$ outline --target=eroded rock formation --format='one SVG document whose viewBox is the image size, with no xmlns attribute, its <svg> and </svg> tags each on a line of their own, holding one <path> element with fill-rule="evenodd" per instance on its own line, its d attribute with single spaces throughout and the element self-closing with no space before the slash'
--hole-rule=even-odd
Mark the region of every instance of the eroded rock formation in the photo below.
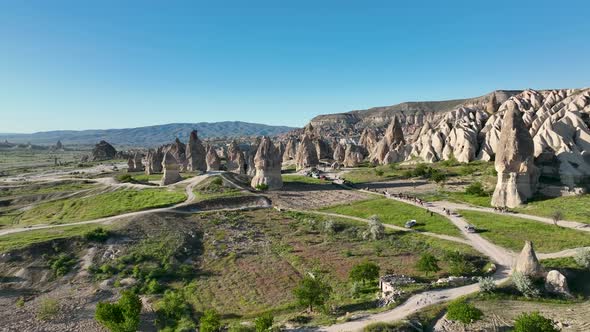
<svg viewBox="0 0 590 332">
<path fill-rule="evenodd" d="M 333 158 L 334 161 L 339 163 L 343 163 L 345 158 L 346 149 L 342 144 L 338 144 L 334 149 Z"/>
<path fill-rule="evenodd" d="M 299 170 L 308 167 L 316 167 L 319 163 L 318 155 L 314 144 L 311 139 L 308 135 L 304 135 L 303 138 L 298 147 L 295 160 L 296 162 L 296 168 Z"/>
<path fill-rule="evenodd" d="M 284 162 L 290 160 L 292 160 L 296 158 L 297 150 L 298 143 L 296 138 L 292 137 L 290 137 L 287 141 L 285 147 L 285 149 L 283 153 L 283 160 Z"/>
<path fill-rule="evenodd" d="M 149 150 L 145 158 L 145 172 L 147 175 L 154 174 L 162 172 L 162 163 L 164 155 L 164 147 L 160 147 L 155 150 Z"/>
<path fill-rule="evenodd" d="M 139 172 L 144 171 L 144 166 L 142 162 L 142 158 L 143 158 L 142 154 L 138 152 L 135 152 L 132 156 L 128 158 L 128 163 L 127 161 L 128 167 L 128 172 Z"/>
<path fill-rule="evenodd" d="M 208 167 L 206 160 L 206 155 L 207 153 L 202 143 L 198 137 L 197 131 L 193 130 L 189 136 L 189 140 L 186 146 L 186 169 L 189 171 L 200 171 L 205 172 Z"/>
<path fill-rule="evenodd" d="M 207 171 L 217 171 L 220 169 L 221 161 L 214 147 L 208 145 L 207 150 L 206 159 Z"/>
<path fill-rule="evenodd" d="M 556 270 L 552 270 L 547 273 L 545 280 L 545 288 L 548 292 L 560 295 L 571 296 L 566 277 L 563 274 Z"/>
<path fill-rule="evenodd" d="M 228 147 L 227 154 L 227 158 L 226 169 L 231 172 L 238 174 L 246 174 L 246 161 L 243 153 L 240 149 L 236 141 L 232 141 Z"/>
<path fill-rule="evenodd" d="M 94 161 L 98 161 L 111 160 L 116 158 L 117 152 L 116 150 L 112 145 L 107 142 L 103 140 L 100 141 L 100 142 L 96 144 L 92 151 L 91 156 L 91 160 Z"/>
<path fill-rule="evenodd" d="M 516 207 L 530 199 L 536 190 L 539 173 L 534 163 L 534 159 L 533 154 L 534 150 L 533 141 L 518 110 L 516 109 L 510 109 L 505 114 L 502 121 L 503 125 L 498 145 L 495 163 L 495 168 L 498 174 L 496 187 L 492 199 L 492 205 L 499 207 Z"/>
<path fill-rule="evenodd" d="M 262 185 L 266 185 L 269 190 L 278 189 L 282 187 L 283 185 L 281 174 L 282 159 L 278 150 L 269 138 L 265 136 L 261 140 L 254 158 L 254 162 L 256 173 L 251 182 L 251 186 L 254 188 L 258 188 Z"/>
<path fill-rule="evenodd" d="M 369 158 L 372 163 L 377 164 L 384 164 L 388 163 L 387 156 L 391 151 L 396 151 L 396 157 L 391 159 L 398 159 L 397 155 L 399 153 L 403 153 L 407 150 L 404 148 L 405 140 L 401 126 L 397 117 L 394 118 L 386 130 L 384 136 L 374 147 Z M 399 159 L 405 159 L 405 156 L 401 156 Z"/>
<path fill-rule="evenodd" d="M 359 145 L 363 147 L 367 152 L 373 151 L 378 142 L 377 136 L 377 132 L 374 128 L 366 127 L 368 128 L 364 128 L 361 134 L 359 141 Z"/>
<path fill-rule="evenodd" d="M 171 184 L 178 182 L 182 180 L 182 178 L 179 173 L 180 169 L 178 162 L 169 150 L 164 155 L 162 163 L 163 175 L 161 181 L 161 185 L 165 186 Z"/>
<path fill-rule="evenodd" d="M 513 272 L 518 272 L 531 277 L 538 277 L 542 276 L 543 272 L 543 268 L 539 262 L 534 250 L 532 241 L 526 241 L 524 246 L 521 252 L 518 257 L 517 257 L 513 267 Z"/>
<path fill-rule="evenodd" d="M 350 143 L 346 145 L 344 161 L 341 163 L 346 167 L 356 167 L 365 160 L 364 149 L 360 146 Z"/>
<path fill-rule="evenodd" d="M 177 138 L 176 138 L 174 143 L 171 144 L 165 147 L 165 153 L 168 152 L 172 155 L 177 162 L 181 171 L 185 169 L 187 165 L 186 152 L 186 145 L 183 143 Z"/>
</svg>

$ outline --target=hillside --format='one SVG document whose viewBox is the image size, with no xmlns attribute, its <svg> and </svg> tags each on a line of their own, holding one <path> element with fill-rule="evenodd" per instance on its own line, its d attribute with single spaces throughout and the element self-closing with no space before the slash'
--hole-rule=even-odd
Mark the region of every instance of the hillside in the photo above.
<svg viewBox="0 0 590 332">
<path fill-rule="evenodd" d="M 134 128 L 98 130 L 66 131 L 51 131 L 28 134 L 0 134 L 0 141 L 7 140 L 14 143 L 55 144 L 59 139 L 64 144 L 94 144 L 100 140 L 104 140 L 116 145 L 141 146 L 154 146 L 170 142 L 177 137 L 185 140 L 191 131 L 196 129 L 201 137 L 205 138 L 226 136 L 231 137 L 268 135 L 273 136 L 292 130 L 294 128 L 283 126 L 275 126 L 235 121 L 228 121 L 224 122 L 177 123 Z"/>
</svg>

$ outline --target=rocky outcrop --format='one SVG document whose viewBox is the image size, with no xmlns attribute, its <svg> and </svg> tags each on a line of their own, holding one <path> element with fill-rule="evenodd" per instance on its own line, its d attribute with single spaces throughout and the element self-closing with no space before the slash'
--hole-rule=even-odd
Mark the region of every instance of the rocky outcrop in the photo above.
<svg viewBox="0 0 590 332">
<path fill-rule="evenodd" d="M 292 137 L 290 137 L 287 141 L 285 145 L 285 148 L 283 154 L 283 162 L 287 161 L 292 160 L 296 158 L 297 151 L 297 147 L 298 143 L 296 138 Z"/>
<path fill-rule="evenodd" d="M 318 155 L 314 144 L 311 139 L 308 135 L 304 135 L 303 138 L 298 147 L 295 160 L 296 162 L 296 166 L 297 170 L 309 167 L 316 167 L 319 163 Z"/>
<path fill-rule="evenodd" d="M 189 171 L 200 171 L 204 172 L 208 169 L 208 165 L 205 159 L 207 153 L 202 143 L 198 137 L 196 129 L 189 134 L 189 140 L 186 146 L 186 169 Z"/>
<path fill-rule="evenodd" d="M 91 160 L 94 161 L 98 161 L 111 160 L 116 158 L 117 152 L 115 148 L 110 144 L 107 142 L 103 140 L 102 140 L 97 144 L 96 144 L 92 151 L 91 156 Z"/>
<path fill-rule="evenodd" d="M 359 141 L 359 145 L 363 147 L 366 151 L 373 151 L 378 142 L 377 136 L 377 132 L 374 128 L 366 127 L 368 128 L 364 128 L 361 134 Z"/>
<path fill-rule="evenodd" d="M 245 152 L 246 162 L 247 175 L 251 176 L 255 176 L 256 172 L 255 163 L 255 157 L 258 150 L 258 148 L 261 143 L 261 138 L 257 137 L 255 141 L 251 144 Z"/>
<path fill-rule="evenodd" d="M 567 296 L 571 296 L 566 277 L 563 274 L 556 270 L 552 270 L 548 272 L 545 278 L 545 289 L 549 292 L 555 294 Z"/>
<path fill-rule="evenodd" d="M 503 119 L 503 125 L 498 145 L 495 163 L 495 168 L 498 174 L 496 187 L 492 199 L 492 205 L 499 207 L 516 207 L 530 199 L 536 190 L 539 174 L 537 169 L 534 164 L 533 154 L 534 150 L 533 141 L 518 110 L 512 109 L 507 111 Z"/>
<path fill-rule="evenodd" d="M 240 149 L 236 141 L 232 141 L 228 147 L 227 154 L 227 160 L 226 167 L 227 171 L 232 172 L 238 174 L 246 174 L 246 161 L 243 153 Z"/>
<path fill-rule="evenodd" d="M 396 151 L 401 151 L 403 146 L 405 145 L 405 140 L 403 132 L 401 126 L 397 117 L 394 117 L 390 124 L 385 132 L 384 137 L 377 143 L 373 149 L 369 159 L 374 164 L 385 164 L 389 161 L 386 158 L 389 152 L 393 150 Z"/>
<path fill-rule="evenodd" d="M 313 142 L 315 146 L 316 151 L 318 160 L 325 159 L 331 159 L 333 156 L 333 151 L 330 143 L 323 139 L 319 138 L 315 139 Z"/>
<path fill-rule="evenodd" d="M 345 159 L 346 148 L 341 144 L 337 144 L 335 148 L 334 147 L 333 159 L 334 161 L 339 163 L 343 163 Z"/>
<path fill-rule="evenodd" d="M 174 158 L 177 162 L 181 171 L 185 169 L 187 165 L 186 152 L 186 145 L 183 143 L 177 138 L 176 138 L 174 143 L 171 144 L 165 147 L 165 149 L 164 153 L 165 153 L 169 152 Z"/>
<path fill-rule="evenodd" d="M 145 172 L 147 175 L 154 174 L 162 172 L 162 164 L 164 156 L 163 147 L 159 147 L 158 149 L 154 150 L 149 150 L 145 159 Z"/>
<path fill-rule="evenodd" d="M 345 167 L 356 167 L 365 160 L 364 149 L 360 146 L 350 143 L 346 145 L 345 155 L 344 159 L 342 163 Z"/>
<path fill-rule="evenodd" d="M 207 150 L 206 159 L 207 171 L 217 171 L 220 169 L 221 161 L 214 147 L 208 145 Z"/>
<path fill-rule="evenodd" d="M 64 147 L 61 141 L 59 140 L 58 140 L 55 145 L 54 148 L 56 150 L 63 150 L 64 148 Z"/>
<path fill-rule="evenodd" d="M 178 182 L 182 180 L 182 178 L 179 173 L 180 169 L 178 162 L 169 150 L 164 155 L 162 163 L 163 175 L 161 181 L 161 185 L 163 186 L 171 184 Z"/>
<path fill-rule="evenodd" d="M 281 175 L 282 159 L 277 149 L 270 139 L 271 138 L 265 136 L 262 139 L 258 147 L 256 154 L 254 158 L 254 162 L 256 173 L 251 182 L 251 186 L 258 189 L 260 185 L 266 185 L 270 190 L 282 188 L 283 184 Z"/>
<path fill-rule="evenodd" d="M 144 171 L 144 166 L 142 162 L 143 157 L 139 152 L 135 152 L 133 156 L 128 158 L 128 163 L 127 161 L 128 167 L 128 172 L 139 172 Z"/>
<path fill-rule="evenodd" d="M 517 257 L 513 267 L 513 273 L 518 272 L 524 275 L 532 277 L 538 277 L 542 276 L 543 272 L 543 268 L 539 262 L 534 250 L 533 245 L 531 241 L 526 241 L 524 246 L 521 252 L 518 257 Z"/>
</svg>

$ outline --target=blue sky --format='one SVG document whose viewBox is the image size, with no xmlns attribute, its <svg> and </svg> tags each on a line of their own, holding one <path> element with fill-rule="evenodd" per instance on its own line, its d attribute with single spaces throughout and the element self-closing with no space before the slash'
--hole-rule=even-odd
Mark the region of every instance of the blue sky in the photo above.
<svg viewBox="0 0 590 332">
<path fill-rule="evenodd" d="M 50 1 L 2 0 L 0 6 L 0 132 L 27 132 L 60 129 L 119 128 L 168 123 L 235 120 L 297 126 L 302 126 L 315 115 L 393 104 L 405 101 L 451 99 L 481 95 L 495 89 L 554 88 L 590 86 L 590 1 L 303 1 Z"/>
</svg>

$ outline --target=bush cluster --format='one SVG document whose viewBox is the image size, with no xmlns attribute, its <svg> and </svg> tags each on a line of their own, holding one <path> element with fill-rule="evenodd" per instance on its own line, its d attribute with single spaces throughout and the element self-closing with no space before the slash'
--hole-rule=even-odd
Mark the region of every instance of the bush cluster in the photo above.
<svg viewBox="0 0 590 332">
<path fill-rule="evenodd" d="M 480 319 L 483 315 L 482 311 L 477 308 L 471 304 L 463 300 L 457 300 L 450 303 L 447 309 L 447 318 L 454 321 L 458 321 L 467 324 Z"/>
<path fill-rule="evenodd" d="M 105 242 L 110 236 L 110 232 L 102 227 L 98 227 L 85 233 L 84 238 L 88 241 L 101 242 Z"/>
<path fill-rule="evenodd" d="M 478 196 L 483 197 L 488 196 L 488 194 L 485 190 L 481 182 L 474 182 L 467 186 L 464 193 L 474 196 Z"/>
</svg>

